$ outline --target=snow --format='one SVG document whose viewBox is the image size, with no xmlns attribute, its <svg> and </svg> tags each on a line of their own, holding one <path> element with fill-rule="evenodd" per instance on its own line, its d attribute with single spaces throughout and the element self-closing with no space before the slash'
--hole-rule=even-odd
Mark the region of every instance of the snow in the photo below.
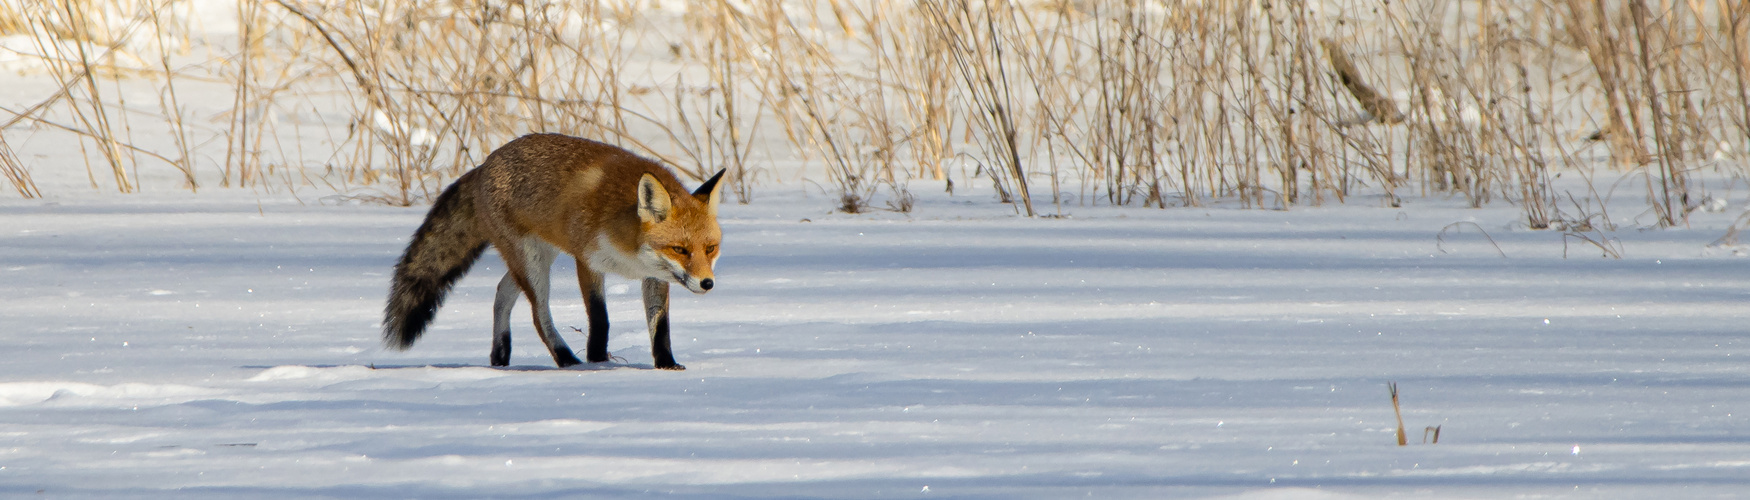
<svg viewBox="0 0 1750 500">
<path fill-rule="evenodd" d="M 54 498 L 602 498 L 641 497 L 720 498 L 1604 498 L 1733 497 L 1750 484 L 1745 358 L 1746 262 L 1732 247 L 1710 247 L 1736 214 L 1697 212 L 1689 229 L 1619 232 L 1624 259 L 1608 259 L 1557 232 L 1525 230 L 1512 206 L 1462 210 L 1457 200 L 1409 198 L 1401 209 L 1353 199 L 1349 205 L 1286 211 L 1064 207 L 1065 219 L 1024 219 L 978 195 L 924 195 L 914 214 L 830 214 L 828 200 L 772 189 L 752 205 L 724 205 L 724 248 L 714 292 L 674 295 L 674 345 L 685 372 L 653 371 L 634 286 L 611 282 L 612 351 L 624 361 L 560 371 L 519 319 L 511 368 L 487 367 L 492 289 L 504 267 L 491 252 L 452 294 L 428 335 L 406 353 L 380 347 L 379 321 L 390 268 L 425 209 L 346 204 L 235 190 L 108 195 L 63 190 L 49 200 L 0 200 L 0 375 L 0 495 Z M 555 272 L 555 318 L 562 327 L 586 322 L 572 272 L 564 260 Z M 1398 383 L 1410 446 L 1396 447 L 1389 383 Z M 1423 428 L 1441 426 L 1440 444 L 1422 444 Z"/>
</svg>

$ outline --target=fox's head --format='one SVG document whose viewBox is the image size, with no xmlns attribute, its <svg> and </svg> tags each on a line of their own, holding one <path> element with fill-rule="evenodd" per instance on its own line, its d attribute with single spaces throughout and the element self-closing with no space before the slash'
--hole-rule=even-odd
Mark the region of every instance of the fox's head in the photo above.
<svg viewBox="0 0 1750 500">
<path fill-rule="evenodd" d="M 713 288 L 714 264 L 718 258 L 721 233 L 716 216 L 720 198 L 720 180 L 725 171 L 720 171 L 689 194 L 673 198 L 654 176 L 644 173 L 637 187 L 637 211 L 645 234 L 644 260 L 653 267 L 669 274 L 657 277 L 683 286 L 694 293 L 703 294 Z"/>
</svg>

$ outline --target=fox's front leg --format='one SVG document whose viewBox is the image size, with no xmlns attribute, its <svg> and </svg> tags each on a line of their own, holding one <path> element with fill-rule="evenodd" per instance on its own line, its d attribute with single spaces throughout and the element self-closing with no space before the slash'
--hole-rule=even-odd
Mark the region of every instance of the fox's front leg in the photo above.
<svg viewBox="0 0 1750 500">
<path fill-rule="evenodd" d="M 673 370 L 685 370 L 684 366 L 675 362 L 671 347 L 668 314 L 669 283 L 657 279 L 645 278 L 642 285 L 643 299 L 651 341 L 651 345 L 655 368 Z"/>
<path fill-rule="evenodd" d="M 584 298 L 589 325 L 586 347 L 585 360 L 593 363 L 606 362 L 611 358 L 608 352 L 609 326 L 608 313 L 603 290 L 603 276 L 591 269 L 583 259 L 577 259 L 576 264 L 580 285 Z"/>
</svg>

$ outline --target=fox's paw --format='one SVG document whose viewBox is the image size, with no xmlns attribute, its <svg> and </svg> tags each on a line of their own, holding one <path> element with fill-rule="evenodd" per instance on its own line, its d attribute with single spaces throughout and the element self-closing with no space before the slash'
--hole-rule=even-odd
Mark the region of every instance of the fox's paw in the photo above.
<svg viewBox="0 0 1750 500">
<path fill-rule="evenodd" d="M 656 368 L 658 369 L 676 371 L 684 371 L 686 367 L 677 363 L 673 363 L 665 365 L 657 365 Z"/>
<path fill-rule="evenodd" d="M 554 356 L 556 365 L 561 368 L 565 368 L 583 363 L 574 354 L 567 350 L 554 351 Z M 506 360 L 508 363 L 508 355 Z"/>
</svg>

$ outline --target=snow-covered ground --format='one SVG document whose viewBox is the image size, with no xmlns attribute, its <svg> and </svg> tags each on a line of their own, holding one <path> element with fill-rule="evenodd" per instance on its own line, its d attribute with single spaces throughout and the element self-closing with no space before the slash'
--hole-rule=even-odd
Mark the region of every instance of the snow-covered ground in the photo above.
<svg viewBox="0 0 1750 500">
<path fill-rule="evenodd" d="M 1514 207 L 1462 210 L 1453 202 L 1412 197 L 1398 209 L 1367 204 L 1293 210 L 1065 208 L 1066 219 L 1023 219 L 982 196 L 925 196 L 914 216 L 826 214 L 828 201 L 774 188 L 752 206 L 726 205 L 717 291 L 674 299 L 675 351 L 686 372 L 653 371 L 632 282 L 610 285 L 616 364 L 555 370 L 518 308 L 512 369 L 487 368 L 491 290 L 503 267 L 491 253 L 458 288 L 425 338 L 407 353 L 380 348 L 378 331 L 388 272 L 424 209 L 350 205 L 236 191 L 61 196 L 52 200 L 0 201 L 0 495 L 54 498 L 486 498 L 676 497 L 689 498 L 1705 498 L 1740 496 L 1750 485 L 1750 352 L 1741 338 L 1750 317 L 1748 263 L 1729 248 L 1709 248 L 1738 210 L 1698 215 L 1689 229 L 1621 232 L 1623 260 L 1600 259 L 1588 244 L 1570 241 L 1566 260 L 1560 232 L 1522 230 Z M 569 265 L 555 270 L 556 318 L 562 326 L 586 324 Z M 1396 447 L 1389 382 L 1398 383 L 1411 445 Z M 1441 426 L 1440 444 L 1420 444 L 1430 426 Z"/>
<path fill-rule="evenodd" d="M 831 214 L 822 167 L 801 161 L 780 133 L 755 137 L 755 203 L 724 206 L 724 250 L 712 294 L 674 296 L 674 351 L 686 372 L 652 370 L 634 282 L 609 285 L 616 363 L 556 370 L 518 307 L 512 368 L 488 368 L 490 302 L 502 265 L 491 252 L 459 286 L 427 335 L 406 353 L 381 348 L 379 324 L 391 266 L 426 210 L 351 203 L 393 188 L 321 170 L 355 158 L 334 153 L 350 125 L 397 129 L 392 119 L 361 115 L 343 92 L 305 94 L 253 114 L 270 131 L 269 181 L 221 189 L 237 100 L 220 71 L 236 35 L 237 1 L 186 1 L 194 45 L 175 54 L 200 195 L 165 161 L 135 158 L 129 172 L 144 194 L 122 195 L 91 141 L 30 120 L 1 131 L 48 199 L 22 200 L 1 180 L 0 186 L 0 498 L 1267 498 L 1737 498 L 1750 488 L 1750 351 L 1740 339 L 1750 323 L 1750 246 L 1710 246 L 1746 208 L 1740 156 L 1693 163 L 1696 197 L 1713 196 L 1683 229 L 1653 230 L 1633 174 L 1592 176 L 1612 198 L 1617 231 L 1592 233 L 1624 258 L 1601 259 L 1599 247 L 1556 231 L 1529 231 L 1508 201 L 1475 211 L 1404 185 L 1399 209 L 1360 191 L 1344 205 L 1278 211 L 1208 208 L 1039 207 L 1062 218 L 1019 218 L 963 166 L 952 198 L 935 181 L 911 180 L 915 213 Z M 0 36 L 0 108 L 28 110 L 64 89 L 46 74 L 33 38 Z M 129 143 L 165 155 L 176 145 L 155 104 L 167 89 L 144 77 L 111 81 Z M 636 46 L 628 73 L 653 78 L 632 88 L 681 89 L 668 42 Z M 586 319 L 569 263 L 555 269 L 555 317 L 575 348 Z M 656 30 L 686 30 L 685 2 L 650 2 Z M 1388 384 L 1398 385 L 1410 446 L 1398 447 Z M 1589 205 L 1597 199 L 1570 174 L 1556 198 Z M 1605 171 L 1602 147 L 1575 143 L 1574 162 Z M 154 54 L 152 37 L 134 37 L 123 54 Z M 63 103 L 44 108 L 52 123 L 77 123 Z M 1441 442 L 1424 444 L 1424 429 L 1439 426 Z"/>
</svg>

